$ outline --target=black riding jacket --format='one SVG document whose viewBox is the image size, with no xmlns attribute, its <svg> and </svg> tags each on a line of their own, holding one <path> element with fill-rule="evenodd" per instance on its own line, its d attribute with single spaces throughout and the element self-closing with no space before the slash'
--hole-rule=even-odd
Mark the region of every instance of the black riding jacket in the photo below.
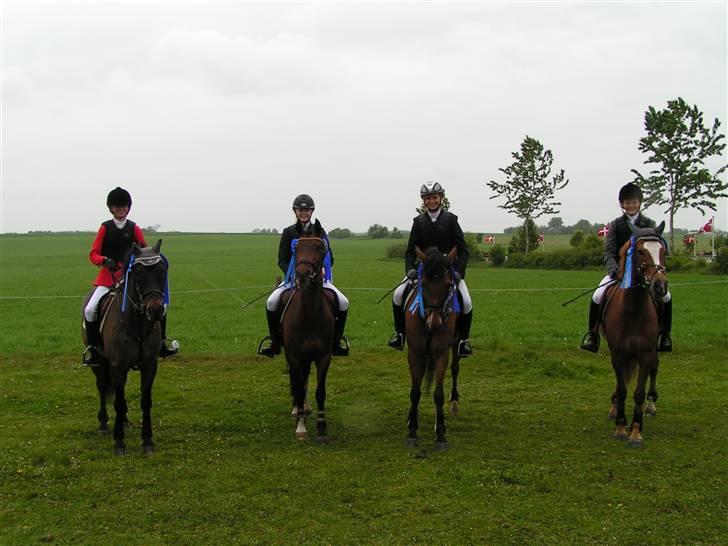
<svg viewBox="0 0 728 546">
<path fill-rule="evenodd" d="M 301 237 L 304 232 L 303 225 L 299 222 L 296 223 L 284 229 L 280 239 L 278 254 L 278 265 L 284 274 L 287 272 L 292 255 L 291 246 L 292 240 Z M 334 263 L 334 257 L 330 245 L 328 249 L 330 255 L 331 267 Z M 322 238 L 328 239 L 326 232 L 322 226 Z"/>
<path fill-rule="evenodd" d="M 434 223 L 426 211 L 414 218 L 405 255 L 405 272 L 415 268 L 417 259 L 415 246 L 425 253 L 428 247 L 435 246 L 443 253 L 448 253 L 453 247 L 457 247 L 457 255 L 454 265 L 456 271 L 464 278 L 469 256 L 469 252 L 464 237 L 463 232 L 459 225 L 457 216 L 447 211 L 442 211 Z"/>
<path fill-rule="evenodd" d="M 604 249 L 604 263 L 608 273 L 619 270 L 619 252 L 622 246 L 629 240 L 632 235 L 629 225 L 629 219 L 625 213 L 610 223 Z M 649 218 L 640 213 L 634 224 L 636 228 L 642 228 L 655 227 L 655 222 Z"/>
</svg>

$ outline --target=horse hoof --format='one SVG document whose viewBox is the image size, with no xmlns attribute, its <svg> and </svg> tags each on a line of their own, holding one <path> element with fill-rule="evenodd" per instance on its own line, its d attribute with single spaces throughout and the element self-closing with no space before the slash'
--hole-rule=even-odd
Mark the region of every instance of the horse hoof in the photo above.
<svg viewBox="0 0 728 546">
<path fill-rule="evenodd" d="M 447 451 L 447 442 L 435 442 L 435 451 Z"/>
<path fill-rule="evenodd" d="M 306 441 L 307 439 L 307 432 L 296 432 L 295 436 L 298 441 Z"/>
<path fill-rule="evenodd" d="M 115 447 L 114 450 L 114 455 L 117 456 L 124 456 L 126 455 L 126 451 L 124 447 Z"/>
<path fill-rule="evenodd" d="M 329 439 L 328 436 L 317 436 L 316 441 L 317 439 L 318 444 L 322 445 L 326 445 L 329 443 Z"/>
<path fill-rule="evenodd" d="M 656 407 L 652 404 L 648 404 L 645 410 L 645 414 L 649 416 L 656 416 Z"/>
<path fill-rule="evenodd" d="M 458 401 L 452 401 L 450 405 L 450 412 L 452 416 L 456 416 L 458 413 L 459 409 L 458 405 Z"/>
<path fill-rule="evenodd" d="M 643 447 L 643 443 L 642 439 L 630 439 L 629 444 L 630 448 L 639 448 Z"/>
<path fill-rule="evenodd" d="M 623 427 L 621 427 L 614 431 L 614 438 L 621 441 L 627 440 L 628 436 L 626 432 Z"/>
<path fill-rule="evenodd" d="M 154 451 L 154 446 L 152 445 L 148 445 L 150 446 L 143 446 L 143 454 L 145 457 L 149 457 L 153 455 Z"/>
<path fill-rule="evenodd" d="M 418 438 L 407 438 L 406 443 L 406 447 L 409 448 L 413 448 L 418 446 L 419 442 Z"/>
</svg>

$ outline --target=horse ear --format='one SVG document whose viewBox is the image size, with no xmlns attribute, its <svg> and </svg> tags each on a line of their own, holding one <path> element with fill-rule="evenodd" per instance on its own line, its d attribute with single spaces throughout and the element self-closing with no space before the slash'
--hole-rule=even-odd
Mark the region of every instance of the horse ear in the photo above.
<svg viewBox="0 0 728 546">
<path fill-rule="evenodd" d="M 159 239 L 155 245 L 154 244 L 153 250 L 155 253 L 159 253 L 162 243 L 162 239 Z"/>
<path fill-rule="evenodd" d="M 419 247 L 415 246 L 415 251 L 418 258 L 423 262 L 425 261 L 426 256 Z"/>
<path fill-rule="evenodd" d="M 665 226 L 665 221 L 663 220 L 655 229 L 655 233 L 659 236 L 661 236 L 664 230 Z"/>
<path fill-rule="evenodd" d="M 323 232 L 323 229 L 318 219 L 316 219 L 314 223 L 314 235 L 317 237 L 321 237 Z"/>
<path fill-rule="evenodd" d="M 453 247 L 446 257 L 448 264 L 452 264 L 457 254 L 457 248 Z"/>
<path fill-rule="evenodd" d="M 132 244 L 131 251 L 134 256 L 139 256 L 141 252 L 141 248 L 138 246 L 136 242 L 133 242 Z"/>
</svg>

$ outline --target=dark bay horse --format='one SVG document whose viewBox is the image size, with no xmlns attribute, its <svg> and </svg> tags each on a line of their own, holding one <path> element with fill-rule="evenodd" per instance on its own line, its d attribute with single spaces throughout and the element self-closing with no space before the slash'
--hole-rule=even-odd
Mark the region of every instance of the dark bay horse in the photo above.
<svg viewBox="0 0 728 546">
<path fill-rule="evenodd" d="M 307 440 L 306 419 L 311 410 L 306 405 L 308 381 L 312 363 L 316 364 L 317 376 L 316 399 L 317 403 L 317 440 L 322 443 L 328 440 L 325 412 L 326 379 L 331 360 L 335 334 L 334 295 L 323 287 L 323 261 L 327 251 L 326 242 L 317 223 L 312 234 L 305 234 L 298 239 L 295 249 L 295 274 L 293 290 L 285 296 L 286 306 L 282 318 L 282 343 L 287 363 L 296 424 L 296 439 Z"/>
<path fill-rule="evenodd" d="M 459 357 L 457 353 L 457 293 L 452 277 L 451 266 L 456 255 L 455 247 L 445 256 L 436 247 L 429 247 L 425 255 L 418 247 L 416 253 L 421 263 L 417 285 L 407 299 L 406 330 L 409 368 L 411 377 L 410 406 L 408 417 L 408 428 L 407 447 L 415 447 L 418 443 L 417 431 L 419 426 L 418 407 L 421 395 L 421 385 L 424 377 L 428 390 L 434 376 L 435 388 L 433 396 L 436 409 L 436 449 L 446 449 L 444 409 L 444 378 L 448 367 L 450 352 L 452 352 L 452 372 L 451 411 L 456 414 L 459 397 L 457 389 L 457 379 L 459 371 Z"/>
<path fill-rule="evenodd" d="M 134 244 L 127 262 L 125 280 L 116 286 L 114 298 L 111 302 L 101 328 L 103 344 L 98 350 L 103 356 L 103 365 L 93 368 L 100 397 L 100 408 L 98 416 L 101 431 L 108 430 L 108 415 L 106 409 L 106 394 L 114 394 L 115 421 L 114 428 L 114 454 L 125 455 L 124 426 L 127 421 L 127 404 L 125 396 L 125 387 L 129 370 L 138 369 L 141 375 L 142 442 L 144 455 L 151 455 L 153 450 L 151 410 L 152 404 L 152 387 L 157 370 L 157 360 L 162 341 L 160 322 L 164 314 L 163 296 L 166 282 L 166 262 L 160 253 L 161 239 L 152 247 L 140 248 Z M 82 336 L 85 344 L 86 338 L 84 330 Z"/>
<path fill-rule="evenodd" d="M 647 413 L 654 414 L 657 397 L 656 380 L 658 365 L 657 341 L 660 329 L 658 309 L 667 291 L 668 283 L 665 272 L 665 245 L 661 237 L 664 226 L 664 221 L 656 228 L 636 228 L 630 224 L 634 236 L 620 249 L 622 282 L 606 294 L 601 327 L 611 353 L 611 360 L 616 378 L 616 387 L 611 399 L 609 418 L 616 420 L 615 438 L 628 439 L 632 447 L 641 447 L 642 437 L 646 381 L 650 378 Z M 636 372 L 637 378 L 634 394 L 634 412 L 628 435 L 626 428 L 625 402 L 628 384 Z"/>
</svg>

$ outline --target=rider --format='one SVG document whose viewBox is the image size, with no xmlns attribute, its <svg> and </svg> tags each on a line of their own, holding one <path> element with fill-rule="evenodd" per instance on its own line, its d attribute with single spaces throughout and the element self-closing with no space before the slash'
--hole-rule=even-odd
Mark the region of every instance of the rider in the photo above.
<svg viewBox="0 0 728 546">
<path fill-rule="evenodd" d="M 619 254 L 621 248 L 633 236 L 628 224 L 629 222 L 637 228 L 655 227 L 655 222 L 640 213 L 643 196 L 641 188 L 635 183 L 629 182 L 620 189 L 618 197 L 623 214 L 610 223 L 604 249 L 604 263 L 608 273 L 602 280 L 593 294 L 589 312 L 589 330 L 582 340 L 581 348 L 596 353 L 600 343 L 599 329 L 601 301 L 611 281 L 617 281 L 620 275 Z M 670 335 L 672 322 L 672 306 L 671 295 L 669 290 L 662 300 L 662 305 L 658 307 L 658 314 L 660 318 L 660 334 L 658 344 L 658 351 L 668 352 L 672 351 L 672 343 Z"/>
<path fill-rule="evenodd" d="M 314 199 L 308 194 L 300 194 L 294 199 L 292 207 L 297 221 L 284 229 L 280 239 L 278 255 L 278 267 L 286 274 L 293 254 L 291 246 L 293 240 L 312 230 L 314 226 L 311 220 L 315 207 Z M 281 341 L 280 330 L 282 294 L 289 288 L 283 281 L 271 294 L 266 303 L 266 311 L 270 343 L 266 346 L 258 349 L 258 353 L 272 358 L 280 353 Z M 330 279 L 325 279 L 322 287 L 335 293 L 338 304 L 338 308 L 336 313 L 334 346 L 332 352 L 333 356 L 347 356 L 349 352 L 348 344 L 343 335 L 349 307 L 349 301 L 339 289 L 334 286 Z M 334 259 L 326 232 L 321 228 L 323 233 L 321 237 L 325 240 L 331 265 L 333 266 Z"/>
<path fill-rule="evenodd" d="M 99 325 L 97 321 L 97 312 L 99 303 L 121 277 L 124 259 L 134 243 L 141 247 L 147 246 L 141 229 L 127 217 L 133 201 L 128 191 L 120 187 L 116 187 L 107 195 L 107 206 L 113 218 L 101 224 L 89 254 L 90 262 L 102 268 L 94 281 L 95 289 L 84 310 L 85 327 L 88 343 L 83 355 L 83 364 L 93 367 L 100 366 L 102 362 L 96 347 L 99 342 Z M 166 329 L 166 308 L 165 315 L 161 322 L 163 342 L 160 351 L 160 357 L 165 358 L 178 352 L 177 340 L 169 340 L 169 347 L 167 346 Z"/>
<path fill-rule="evenodd" d="M 469 253 L 457 216 L 441 208 L 445 192 L 441 184 L 437 182 L 427 182 L 421 186 L 420 193 L 424 207 L 424 212 L 414 218 L 405 255 L 405 266 L 406 276 L 401 285 L 393 293 L 393 310 L 395 330 L 387 345 L 398 350 L 404 349 L 405 327 L 404 297 L 406 291 L 417 278 L 415 246 L 424 251 L 429 247 L 434 246 L 444 253 L 449 252 L 455 246 L 457 250 L 457 256 L 454 265 L 454 279 L 462 304 L 462 312 L 458 319 L 458 329 L 460 341 L 458 347 L 458 353 L 462 358 L 472 355 L 469 336 L 472 319 L 472 302 L 464 279 Z"/>
</svg>

